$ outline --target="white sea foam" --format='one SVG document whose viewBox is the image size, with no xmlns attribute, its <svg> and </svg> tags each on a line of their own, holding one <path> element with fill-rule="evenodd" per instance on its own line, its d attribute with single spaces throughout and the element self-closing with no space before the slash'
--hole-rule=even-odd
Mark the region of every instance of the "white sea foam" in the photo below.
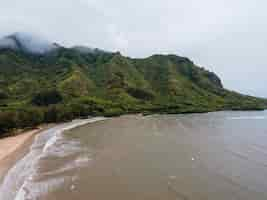
<svg viewBox="0 0 267 200">
<path fill-rule="evenodd" d="M 266 119 L 266 116 L 240 116 L 236 117 L 230 117 L 226 119 L 235 120 L 262 120 Z"/>
<path fill-rule="evenodd" d="M 26 200 L 30 199 L 34 200 L 39 198 L 37 197 L 40 196 L 47 194 L 49 192 L 53 191 L 61 185 L 67 180 L 65 179 L 70 179 L 70 177 L 56 177 L 58 178 L 49 179 L 48 181 L 44 182 L 35 182 L 25 181 L 17 193 L 15 197 L 15 200 Z"/>
<path fill-rule="evenodd" d="M 79 165 L 88 164 L 91 160 L 92 162 L 92 158 L 86 157 L 80 157 L 76 159 L 75 162 L 75 163 Z"/>
<path fill-rule="evenodd" d="M 49 147 L 53 146 L 59 139 L 60 139 L 61 135 L 60 136 L 61 132 L 59 129 L 58 131 L 56 131 L 54 136 L 50 139 L 48 140 L 43 149 L 43 153 L 44 153 L 48 151 Z"/>
<path fill-rule="evenodd" d="M 29 153 L 12 168 L 9 171 L 0 187 L 0 200 L 13 200 L 38 199 L 38 196 L 44 194 L 49 191 L 54 189 L 66 181 L 66 179 L 73 180 L 73 177 L 65 177 L 55 176 L 61 173 L 72 170 L 76 167 L 83 166 L 93 159 L 86 155 L 82 155 L 75 159 L 63 164 L 56 169 L 42 172 L 40 170 L 40 162 L 44 162 L 49 154 L 59 158 L 66 156 L 70 156 L 82 150 L 81 149 L 79 141 L 65 140 L 63 132 L 89 123 L 103 120 L 106 118 L 98 117 L 94 118 L 79 120 L 75 120 L 71 122 L 59 125 L 43 132 L 37 135 Z M 39 178 L 41 177 L 51 176 L 56 178 L 50 178 L 44 182 Z"/>
</svg>

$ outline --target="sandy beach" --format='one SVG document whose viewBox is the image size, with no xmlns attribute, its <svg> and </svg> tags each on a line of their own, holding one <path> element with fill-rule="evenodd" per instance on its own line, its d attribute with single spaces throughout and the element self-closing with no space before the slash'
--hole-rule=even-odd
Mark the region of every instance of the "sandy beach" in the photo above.
<svg viewBox="0 0 267 200">
<path fill-rule="evenodd" d="M 12 167 L 15 162 L 21 158 L 28 152 L 30 145 L 31 145 L 35 135 L 40 132 L 44 130 L 47 126 L 45 127 L 40 127 L 32 130 L 26 131 L 25 132 L 15 136 L 0 139 L 0 184 L 4 177 L 8 170 L 8 169 Z"/>
<path fill-rule="evenodd" d="M 28 153 L 36 135 L 37 134 L 41 132 L 45 131 L 56 126 L 60 124 L 50 123 L 52 124 L 45 124 L 38 127 L 37 128 L 26 131 L 23 132 L 17 135 L 4 138 L 0 138 L 0 186 L 8 171 L 16 162 L 22 158 Z"/>
</svg>

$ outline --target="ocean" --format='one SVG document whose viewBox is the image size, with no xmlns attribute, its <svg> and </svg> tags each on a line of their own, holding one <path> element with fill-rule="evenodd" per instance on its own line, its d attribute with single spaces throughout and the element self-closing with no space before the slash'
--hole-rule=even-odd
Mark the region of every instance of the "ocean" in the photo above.
<svg viewBox="0 0 267 200">
<path fill-rule="evenodd" d="M 267 112 L 232 112 L 228 111 L 201 114 L 159 115 L 144 116 L 140 115 L 128 115 L 115 118 L 95 118 L 79 120 L 59 125 L 36 136 L 28 154 L 14 165 L 9 171 L 0 187 L 0 200 L 86 200 L 90 199 L 97 200 L 144 200 L 148 199 L 155 200 L 239 200 L 267 200 Z"/>
</svg>

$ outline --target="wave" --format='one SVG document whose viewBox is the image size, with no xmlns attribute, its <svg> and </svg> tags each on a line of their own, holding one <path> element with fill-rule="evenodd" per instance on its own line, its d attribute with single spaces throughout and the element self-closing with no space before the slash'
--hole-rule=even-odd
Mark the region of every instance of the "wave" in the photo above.
<svg viewBox="0 0 267 200">
<path fill-rule="evenodd" d="M 238 117 L 229 117 L 226 119 L 235 120 L 262 120 L 266 119 L 266 116 L 240 116 Z"/>
<path fill-rule="evenodd" d="M 15 200 L 36 199 L 40 196 L 44 195 L 51 190 L 59 186 L 68 179 L 72 181 L 75 180 L 75 177 L 63 177 L 59 175 L 63 173 L 85 165 L 93 159 L 87 156 L 89 154 L 83 155 L 82 152 L 82 148 L 79 141 L 71 140 L 66 140 L 63 132 L 93 122 L 105 120 L 107 118 L 101 117 L 94 118 L 79 120 L 75 120 L 71 122 L 62 124 L 47 130 L 37 135 L 32 145 L 28 154 L 14 165 L 9 171 L 5 177 L 1 186 L 0 187 L 0 199 L 7 200 Z M 56 157 L 58 161 L 57 166 L 47 170 L 43 170 L 42 167 L 45 163 L 49 155 L 50 156 Z M 64 160 L 64 162 L 59 158 L 71 158 L 75 155 L 75 159 Z"/>
</svg>

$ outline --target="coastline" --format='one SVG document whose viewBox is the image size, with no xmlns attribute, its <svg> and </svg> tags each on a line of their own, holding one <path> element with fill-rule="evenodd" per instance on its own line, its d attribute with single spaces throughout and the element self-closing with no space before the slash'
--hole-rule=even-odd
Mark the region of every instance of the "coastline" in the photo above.
<svg viewBox="0 0 267 200">
<path fill-rule="evenodd" d="M 29 130 L 22 131 L 22 132 L 14 136 L 4 137 L 5 138 L 0 138 L 0 186 L 1 184 L 3 179 L 8 170 L 19 160 L 28 153 L 30 147 L 33 142 L 36 135 L 46 130 L 56 126 L 63 123 L 59 123 L 55 124 L 54 123 L 50 124 L 42 125 L 36 128 Z M 145 116 L 147 114 L 141 113 L 133 114 L 135 115 L 143 115 Z M 156 113 L 151 113 L 147 115 L 151 115 L 152 115 Z M 221 112 L 219 111 L 213 111 L 216 112 Z M 193 114 L 191 113 L 186 113 L 189 114 Z M 86 125 L 87 123 L 83 124 Z"/>
<path fill-rule="evenodd" d="M 36 135 L 43 131 L 52 127 L 52 125 L 45 125 L 34 129 L 25 131 L 15 136 L 8 137 L 0 139 L 0 186 L 9 169 L 19 160 L 28 153 L 29 149 L 33 142 Z"/>
<path fill-rule="evenodd" d="M 58 126 L 62 125 L 62 123 L 53 123 L 49 124 L 43 125 L 31 130 L 24 131 L 17 135 L 0 139 L 0 187 L 2 183 L 9 170 L 21 159 L 28 153 L 29 153 L 31 145 L 33 144 L 36 135 L 37 135 L 50 129 L 56 128 Z M 102 118 L 98 119 L 98 117 L 93 117 L 95 118 L 88 118 L 87 120 L 83 120 L 79 122 L 79 119 L 71 121 L 65 128 L 61 127 L 62 132 L 63 131 L 86 125 L 86 124 L 95 122 L 99 120 L 103 120 Z"/>
<path fill-rule="evenodd" d="M 36 128 L 29 130 L 22 131 L 21 133 L 14 136 L 4 137 L 5 138 L 0 138 L 0 186 L 1 184 L 3 179 L 8 170 L 19 160 L 28 153 L 30 147 L 33 142 L 36 135 L 46 130 L 61 124 L 62 123 L 58 123 L 56 124 L 53 123 L 51 124 L 42 125 Z M 133 115 L 145 115 L 147 114 L 141 113 L 137 113 Z M 153 115 L 155 113 L 151 113 L 147 115 Z M 186 113 L 189 114 L 193 114 L 191 113 Z M 217 112 L 219 111 L 214 111 Z M 82 126 L 84 125 L 79 125 Z"/>
<path fill-rule="evenodd" d="M 47 129 L 49 137 L 41 137 L 46 135 L 46 130 L 41 130 L 40 134 L 36 133 L 31 136 L 18 151 L 26 151 L 23 157 L 16 161 L 12 166 L 21 166 L 20 163 L 29 163 L 34 169 L 45 169 L 33 176 L 30 167 L 13 167 L 17 170 L 10 170 L 5 178 L 5 183 L 0 188 L 0 199 L 10 200 L 15 199 L 25 199 L 29 198 L 38 199 L 38 194 L 46 199 L 82 199 L 92 194 L 92 198 L 98 198 L 98 191 L 121 191 L 121 181 L 131 184 L 142 184 L 142 179 L 139 183 L 139 177 L 144 177 L 143 181 L 148 185 L 152 185 L 159 180 L 160 185 L 144 188 L 149 192 L 159 191 L 168 199 L 170 195 L 186 191 L 185 195 L 191 198 L 191 193 L 199 191 L 205 195 L 213 195 L 208 188 L 212 187 L 221 186 L 222 195 L 228 196 L 228 190 L 231 198 L 232 191 L 240 192 L 240 196 L 247 195 L 245 190 L 240 191 L 240 187 L 233 188 L 232 182 L 228 182 L 228 176 L 232 178 L 231 167 L 226 166 L 229 171 L 226 182 L 224 176 L 217 176 L 212 169 L 217 170 L 210 158 L 215 159 L 223 152 L 231 158 L 237 154 L 224 152 L 224 140 L 216 140 L 214 144 L 209 138 L 203 143 L 203 134 L 211 135 L 213 141 L 214 131 L 218 128 L 212 126 L 222 124 L 222 119 L 231 126 L 234 122 L 229 117 L 245 119 L 245 123 L 251 122 L 257 127 L 258 123 L 254 124 L 255 120 L 246 120 L 252 118 L 259 120 L 259 116 L 267 116 L 263 113 L 230 113 L 210 113 L 199 120 L 199 115 L 189 117 L 169 116 L 146 118 L 134 115 L 125 116 L 110 120 L 106 123 L 90 124 L 89 119 L 76 121 L 62 125 L 56 124 L 52 127 Z M 62 193 L 54 195 L 48 192 L 42 193 L 48 186 L 52 188 L 56 187 L 52 181 L 55 176 L 59 183 L 58 188 L 65 188 Z M 168 154 L 176 158 L 177 165 L 181 160 L 186 164 L 182 168 L 170 167 L 174 162 L 166 157 L 166 144 L 171 146 Z M 35 162 L 33 158 L 38 157 L 38 153 L 30 154 L 36 150 L 42 152 L 49 143 L 49 147 L 47 153 L 41 162 Z M 23 177 L 26 174 L 23 184 L 14 190 L 12 186 L 14 178 L 19 180 L 19 175 Z M 139 155 L 144 164 L 140 175 L 139 168 L 133 168 Z M 212 172 L 210 174 L 210 168 L 194 167 L 191 165 L 197 166 L 202 160 L 210 164 Z M 32 141 L 33 136 L 37 136 L 33 144 L 42 144 L 37 148 L 31 148 L 29 153 L 29 146 Z M 184 173 L 192 185 L 187 191 L 188 186 L 183 181 Z M 151 158 L 155 159 L 156 170 L 151 170 Z M 66 129 L 68 137 L 57 137 L 61 135 Z M 214 151 L 209 151 L 208 143 L 212 144 Z M 88 182 L 80 181 L 76 176 L 85 178 Z M 13 190 L 16 198 L 8 198 Z M 257 197 L 258 194 L 251 193 L 248 198 Z M 64 156 L 65 158 L 57 162 L 57 156 Z M 76 149 L 77 145 L 81 147 L 87 146 L 87 150 L 80 148 Z M 210 182 L 200 182 L 207 177 Z M 223 150 L 217 152 L 217 144 Z M 225 133 L 221 132 L 220 137 L 225 138 Z M 80 127 L 73 132 L 68 132 L 76 127 Z M 81 190 L 80 197 L 74 196 Z M 243 161 L 237 161 L 242 168 Z M 198 183 L 198 176 L 204 177 Z M 184 187 L 179 189 L 177 182 Z M 197 176 L 191 176 L 193 170 L 194 174 L 200 174 Z M 200 122 L 196 127 L 191 124 Z M 192 134 L 187 132 L 195 128 Z M 142 187 L 139 193 L 142 199 Z M 24 191 L 30 191 L 29 197 Z M 137 179 L 131 175 L 138 174 Z M 211 128 L 208 134 L 206 127 Z M 198 125 L 205 128 L 199 130 Z M 229 130 L 229 126 L 225 126 L 225 130 Z M 223 164 L 225 160 L 217 160 Z M 99 187 L 97 183 L 107 183 L 103 184 Z M 250 128 L 247 134 L 250 138 Z M 32 160 L 37 165 L 31 165 Z M 174 135 L 179 139 L 173 140 Z M 169 129 L 174 130 L 171 135 Z M 159 152 L 158 147 L 164 149 Z M 58 141 L 53 140 L 55 135 Z M 246 141 L 243 146 L 246 150 Z M 127 187 L 122 189 L 127 192 Z M 219 145 L 216 141 L 222 141 Z M 214 125 L 209 126 L 211 121 Z M 231 138 L 226 140 L 232 142 Z M 91 123 L 96 119 L 92 118 Z M 259 121 L 264 124 L 264 120 Z M 99 134 L 104 134 L 99 138 Z M 82 141 L 81 146 L 78 141 Z M 125 172 L 130 174 L 125 176 Z M 93 187 L 88 187 L 91 183 Z M 215 150 L 216 155 L 212 154 Z M 238 154 L 235 158 L 239 159 Z M 62 183 L 63 178 L 66 182 Z M 195 181 L 198 185 L 194 186 Z M 239 152 L 238 148 L 234 150 Z M 54 169 L 57 164 L 58 168 Z M 200 196 L 196 195 L 196 199 Z"/>
</svg>

